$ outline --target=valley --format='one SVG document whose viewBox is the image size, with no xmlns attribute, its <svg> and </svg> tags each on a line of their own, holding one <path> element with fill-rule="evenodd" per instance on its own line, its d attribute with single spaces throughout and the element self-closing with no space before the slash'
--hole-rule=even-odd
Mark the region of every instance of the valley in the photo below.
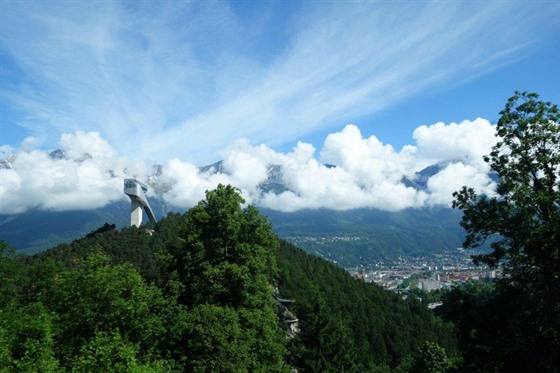
<svg viewBox="0 0 560 373">
<path fill-rule="evenodd" d="M 281 238 L 313 254 L 337 264 L 342 267 L 367 266 L 380 260 L 394 261 L 401 257 L 411 257 L 418 256 L 431 257 L 461 246 L 463 233 L 459 225 L 460 215 L 454 210 L 447 208 L 406 209 L 398 212 L 391 212 L 364 208 L 344 211 L 321 209 L 286 213 L 265 209 L 258 210 L 268 218 L 274 232 Z M 114 224 L 118 229 L 128 225 L 130 204 L 124 200 L 95 210 L 85 211 L 47 211 L 36 209 L 17 215 L 0 215 L 0 238 L 21 252 L 31 254 L 42 251 L 61 243 L 68 243 L 93 231 L 105 224 Z M 150 202 L 159 220 L 170 212 L 177 212 L 158 198 L 151 198 Z"/>
</svg>

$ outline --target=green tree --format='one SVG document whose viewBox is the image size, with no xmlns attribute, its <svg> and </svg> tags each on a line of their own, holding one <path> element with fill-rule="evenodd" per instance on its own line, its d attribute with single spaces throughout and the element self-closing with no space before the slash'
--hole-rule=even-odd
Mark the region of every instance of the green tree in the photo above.
<svg viewBox="0 0 560 373">
<path fill-rule="evenodd" d="M 548 280 L 559 279 L 560 208 L 560 127 L 558 106 L 540 101 L 535 93 L 516 93 L 507 103 L 497 124 L 496 135 L 500 139 L 484 159 L 499 178 L 496 197 L 478 196 L 472 188 L 463 187 L 461 191 L 454 193 L 455 200 L 453 206 L 463 211 L 462 226 L 467 230 L 466 248 L 476 247 L 492 236 L 498 236 L 497 240 L 492 243 L 493 253 L 476 257 L 479 261 L 494 266 L 500 264 L 518 280 L 527 279 L 533 280 L 538 277 Z"/>
<path fill-rule="evenodd" d="M 490 253 L 475 256 L 477 262 L 503 268 L 507 278 L 498 289 L 504 300 L 516 299 L 515 313 L 510 316 L 510 333 L 506 333 L 509 340 L 501 340 L 505 334 L 501 331 L 500 343 L 507 343 L 512 356 L 495 356 L 502 361 L 502 370 L 508 363 L 518 368 L 525 366 L 544 370 L 559 369 L 560 334 L 560 217 L 560 114 L 557 106 L 538 100 L 538 94 L 517 92 L 508 101 L 496 126 L 496 136 L 500 139 L 484 159 L 498 176 L 496 195 L 492 196 L 478 195 L 475 190 L 466 186 L 454 194 L 454 207 L 463 211 L 462 225 L 467 232 L 464 248 L 474 248 L 489 240 L 492 248 Z"/>
<path fill-rule="evenodd" d="M 316 256 L 311 255 L 287 242 L 282 242 L 278 254 L 278 262 L 281 269 L 279 288 L 281 295 L 296 300 L 289 308 L 298 318 L 301 332 L 293 341 L 290 347 L 296 365 L 302 372 L 312 368 L 320 372 L 321 366 L 312 364 L 316 356 L 323 356 L 324 366 L 333 371 L 352 370 L 374 372 L 393 371 L 405 357 L 414 353 L 419 345 L 426 340 L 435 341 L 451 353 L 455 353 L 456 343 L 448 324 L 444 324 L 424 305 L 417 301 L 408 300 L 403 301 L 401 297 L 374 284 L 356 280 L 345 270 Z"/>
<path fill-rule="evenodd" d="M 188 355 L 186 365 L 187 371 L 198 372 L 249 372 L 248 368 L 251 357 L 247 338 L 240 323 L 238 314 L 234 308 L 205 304 L 194 307 L 188 314 L 188 333 L 186 341 Z"/>
<path fill-rule="evenodd" d="M 180 235 L 186 244 L 177 254 L 178 271 L 185 286 L 185 303 L 192 304 L 203 302 L 219 304 L 232 307 L 264 305 L 269 302 L 272 284 L 276 275 L 276 265 L 274 254 L 278 241 L 268 221 L 252 205 L 245 209 L 240 206 L 245 202 L 237 189 L 231 186 L 219 185 L 216 190 L 206 192 L 206 198 L 186 213 Z"/>
<path fill-rule="evenodd" d="M 35 303 L 23 306 L 12 304 L 0 312 L 0 372 L 53 372 L 58 371 L 58 362 L 54 356 L 53 325 L 52 316 L 41 303 Z"/>
<path fill-rule="evenodd" d="M 184 286 L 182 300 L 189 308 L 189 321 L 183 344 L 188 366 L 194 371 L 269 372 L 281 372 L 289 369 L 282 360 L 286 352 L 285 343 L 273 305 L 272 292 L 276 275 L 275 251 L 278 245 L 278 240 L 267 220 L 252 206 L 243 209 L 244 200 L 237 189 L 231 186 L 220 185 L 214 190 L 206 192 L 206 198 L 187 212 L 179 234 L 184 245 L 174 252 L 178 277 Z"/>
<path fill-rule="evenodd" d="M 44 304 L 57 315 L 55 327 L 55 337 L 59 356 L 63 365 L 69 366 L 85 344 L 90 342 L 99 333 L 110 333 L 118 329 L 126 339 L 138 347 L 139 355 L 147 357 L 158 347 L 166 342 L 168 323 L 171 313 L 177 310 L 172 299 L 165 299 L 160 289 L 152 285 L 147 285 L 133 266 L 129 264 L 110 265 L 108 257 L 100 253 L 94 253 L 76 263 L 76 268 L 60 272 L 52 288 L 42 294 Z"/>
<path fill-rule="evenodd" d="M 419 349 L 417 358 L 414 363 L 411 372 L 420 373 L 444 373 L 449 371 L 453 366 L 453 362 L 449 358 L 444 348 L 443 348 L 434 342 L 426 341 Z"/>
<path fill-rule="evenodd" d="M 308 308 L 301 312 L 302 317 L 306 320 L 301 326 L 301 331 L 293 343 L 292 348 L 296 357 L 296 368 L 303 372 L 357 372 L 361 370 L 357 362 L 356 349 L 352 336 L 343 316 L 338 314 L 333 314 L 320 294 L 315 290 L 313 299 Z"/>
<path fill-rule="evenodd" d="M 80 353 L 74 360 L 72 366 L 71 372 L 99 372 L 146 373 L 169 372 L 173 371 L 173 367 L 169 362 L 162 360 L 145 363 L 139 362 L 137 356 L 139 354 L 138 347 L 124 339 L 117 329 L 112 333 L 103 332 L 97 332 L 92 339 L 82 346 Z"/>
<path fill-rule="evenodd" d="M 16 301 L 21 292 L 21 289 L 25 281 L 25 269 L 24 264 L 16 260 L 17 255 L 14 249 L 9 244 L 2 240 L 0 240 L 0 277 L 3 281 L 0 281 L 0 311 L 12 301 Z"/>
</svg>

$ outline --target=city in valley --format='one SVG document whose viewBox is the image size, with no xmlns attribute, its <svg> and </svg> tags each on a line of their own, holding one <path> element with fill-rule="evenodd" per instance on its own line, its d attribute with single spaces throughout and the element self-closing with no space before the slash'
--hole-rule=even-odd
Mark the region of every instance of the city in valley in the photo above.
<svg viewBox="0 0 560 373">
<path fill-rule="evenodd" d="M 459 248 L 452 251 L 447 251 L 440 255 L 432 257 L 400 257 L 393 261 L 386 261 L 380 260 L 368 266 L 362 266 L 346 269 L 354 277 L 364 281 L 374 283 L 386 289 L 398 292 L 403 292 L 414 289 L 420 289 L 428 292 L 440 289 L 447 289 L 464 283 L 470 280 L 493 279 L 501 276 L 501 270 L 489 268 L 485 266 L 476 266 L 471 259 L 472 253 Z"/>
<path fill-rule="evenodd" d="M 502 274 L 501 270 L 473 264 L 472 256 L 482 254 L 483 250 L 465 250 L 461 248 L 441 250 L 438 254 L 433 254 L 429 256 L 409 255 L 400 255 L 394 259 L 382 259 L 370 260 L 362 257 L 358 266 L 344 267 L 352 276 L 366 282 L 374 283 L 388 290 L 405 294 L 414 289 L 419 289 L 428 292 L 440 289 L 446 289 L 472 281 L 500 278 Z M 376 244 L 372 240 L 364 237 L 340 235 L 342 236 L 298 236 L 286 237 L 287 240 L 340 266 L 344 266 L 328 248 L 346 246 L 358 242 L 362 244 Z"/>
</svg>

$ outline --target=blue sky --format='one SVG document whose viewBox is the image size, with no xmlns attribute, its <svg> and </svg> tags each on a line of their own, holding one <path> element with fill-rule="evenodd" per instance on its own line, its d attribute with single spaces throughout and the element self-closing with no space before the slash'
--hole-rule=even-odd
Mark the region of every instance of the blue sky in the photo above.
<svg viewBox="0 0 560 373">
<path fill-rule="evenodd" d="M 243 189 L 247 200 L 289 210 L 311 207 L 374 207 L 395 209 L 433 204 L 448 204 L 452 190 L 473 179 L 482 190 L 492 190 L 481 158 L 495 141 L 492 125 L 514 90 L 538 92 L 544 100 L 560 103 L 560 3 L 556 1 L 263 1 L 0 1 L 0 159 L 10 159 L 11 169 L 0 169 L 0 212 L 20 212 L 35 206 L 58 209 L 94 208 L 122 197 L 122 176 L 149 180 L 152 162 L 162 163 L 168 202 L 183 206 L 192 205 L 216 182 L 231 182 Z M 258 195 L 258 187 L 271 163 L 282 164 L 295 195 L 275 196 Z M 411 177 L 429 163 L 451 162 L 423 193 L 410 190 L 401 183 L 402 177 Z M 230 176 L 199 175 L 196 166 L 211 163 L 224 158 Z M 69 162 L 48 160 L 48 152 L 61 147 L 69 154 Z M 337 170 L 320 168 L 324 162 L 341 165 Z M 93 155 L 94 160 L 83 162 L 83 152 Z M 80 186 L 75 192 L 67 188 L 70 182 Z M 83 189 L 96 198 L 84 200 Z M 349 202 L 348 193 L 357 197 Z"/>
<path fill-rule="evenodd" d="M 1 1 L 1 144 L 17 148 L 27 136 L 34 136 L 39 148 L 56 148 L 60 134 L 78 131 L 98 131 L 110 144 L 130 156 L 166 160 L 174 157 L 202 163 L 218 159 L 218 151 L 240 137 L 281 150 L 291 149 L 299 139 L 319 147 L 327 135 L 353 122 L 364 132 L 398 148 L 413 142 L 412 133 L 417 126 L 482 117 L 494 121 L 513 90 L 537 91 L 545 100 L 560 102 L 560 4 L 556 1 L 430 2 L 426 1 L 370 2 L 269 2 L 265 1 L 209 2 L 11 1 Z"/>
</svg>

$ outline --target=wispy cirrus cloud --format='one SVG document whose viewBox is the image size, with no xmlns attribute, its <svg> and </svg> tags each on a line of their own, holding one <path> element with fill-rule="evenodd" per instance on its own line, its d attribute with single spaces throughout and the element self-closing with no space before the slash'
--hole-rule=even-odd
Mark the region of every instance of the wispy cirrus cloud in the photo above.
<svg viewBox="0 0 560 373">
<path fill-rule="evenodd" d="M 546 2 L 535 6 L 526 2 L 391 2 L 291 4 L 285 18 L 275 15 L 279 4 L 258 4 L 256 11 L 235 3 L 219 2 L 26 2 L 2 2 L 1 50 L 2 66 L 2 99 L 12 115 L 3 117 L 2 126 L 22 125 L 43 144 L 54 144 L 60 134 L 77 130 L 97 131 L 122 153 L 138 159 L 149 157 L 165 160 L 177 157 L 190 161 L 205 162 L 233 140 L 241 137 L 272 146 L 286 144 L 314 131 L 346 123 L 349 117 L 368 115 L 407 98 L 440 86 L 458 84 L 520 58 L 532 44 L 558 26 L 558 8 Z"/>
</svg>

